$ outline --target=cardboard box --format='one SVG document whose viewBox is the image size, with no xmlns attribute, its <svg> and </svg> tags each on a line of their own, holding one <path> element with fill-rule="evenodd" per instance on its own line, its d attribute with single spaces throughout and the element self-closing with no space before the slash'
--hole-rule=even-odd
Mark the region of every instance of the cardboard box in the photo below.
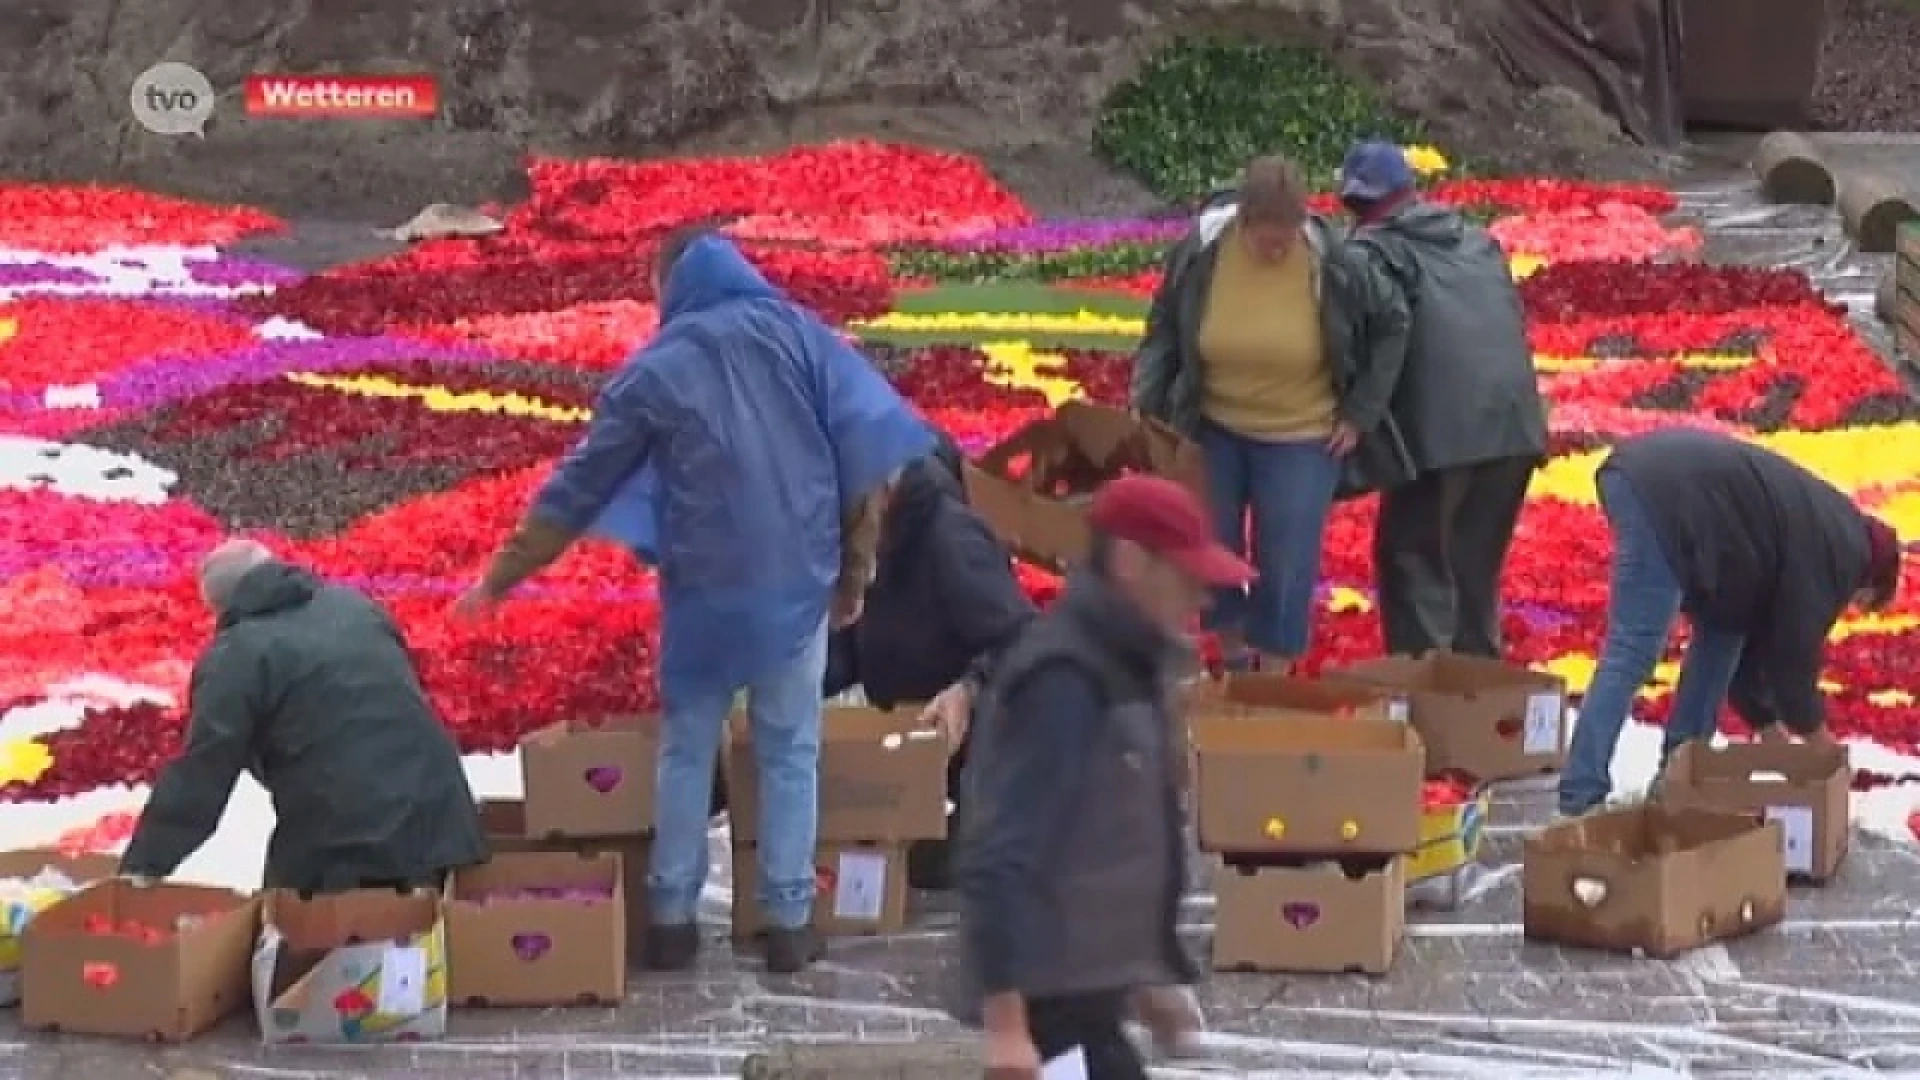
<svg viewBox="0 0 1920 1080">
<path fill-rule="evenodd" d="M 1419 846 L 1407 862 L 1407 877 L 1411 883 L 1455 873 L 1465 866 L 1478 860 L 1491 807 L 1492 793 L 1490 788 L 1483 786 L 1468 800 L 1458 805 L 1426 808 L 1422 814 Z"/>
<path fill-rule="evenodd" d="M 1406 701 L 1387 691 L 1351 682 L 1333 681 L 1269 673 L 1234 673 L 1205 685 L 1197 703 L 1199 707 L 1216 709 L 1236 707 L 1272 712 L 1283 712 L 1330 718 L 1408 723 L 1408 707 Z"/>
<path fill-rule="evenodd" d="M 499 854 L 489 863 L 454 873 L 445 904 L 451 1001 L 457 1005 L 526 1006 L 585 1004 L 617 1005 L 625 996 L 628 951 L 622 859 L 615 853 L 524 852 Z M 487 898 L 491 895 L 529 889 L 606 889 L 605 900 L 579 896 Z"/>
<path fill-rule="evenodd" d="M 1326 677 L 1384 689 L 1408 701 L 1408 719 L 1419 732 L 1427 750 L 1427 770 L 1434 773 L 1456 769 L 1490 782 L 1558 770 L 1564 765 L 1568 735 L 1565 681 L 1557 677 L 1484 658 L 1436 653 L 1421 657 L 1389 657 L 1360 662 Z"/>
<path fill-rule="evenodd" d="M 577 723 L 555 725 L 529 734 L 520 744 L 528 837 L 598 838 L 649 833 L 654 825 L 655 790 L 658 748 L 652 722 L 635 719 L 596 725 Z"/>
<path fill-rule="evenodd" d="M 128 1036 L 158 1041 L 183 1041 L 211 1028 L 247 1003 L 248 961 L 259 913 L 254 898 L 225 889 L 168 883 L 137 889 L 124 880 L 110 879 L 95 884 L 40 915 L 26 928 L 21 947 L 22 1024 L 27 1028 L 81 1034 Z M 116 927 L 131 921 L 157 928 L 178 927 L 186 915 L 198 920 L 156 946 L 129 937 L 89 933 L 89 924 L 103 919 Z"/>
<path fill-rule="evenodd" d="M 1815 882 L 1829 881 L 1838 871 L 1849 848 L 1851 765 L 1846 748 L 1795 744 L 1737 743 L 1717 748 L 1693 742 L 1679 747 L 1661 775 L 1659 801 L 1672 807 L 1696 807 L 1757 814 L 1781 824 L 1785 870 L 1791 876 Z"/>
<path fill-rule="evenodd" d="M 252 958 L 253 997 L 263 1042 L 270 1044 L 362 1044 L 416 1041 L 445 1035 L 448 991 L 446 933 L 439 894 L 431 891 L 360 890 L 305 899 L 286 891 L 267 892 L 262 900 L 260 937 Z"/>
<path fill-rule="evenodd" d="M 905 844 L 823 843 L 816 854 L 816 896 L 813 909 L 815 930 L 828 937 L 869 936 L 896 932 L 906 927 L 908 896 L 906 850 Z M 758 899 L 759 875 L 756 848 L 736 842 L 732 851 L 732 925 L 734 940 L 747 941 L 766 929 Z"/>
<path fill-rule="evenodd" d="M 521 800 L 481 800 L 478 805 L 484 831 L 492 852 L 496 855 L 535 851 L 581 854 L 614 854 L 620 857 L 623 878 L 622 889 L 628 958 L 636 963 L 644 960 L 645 930 L 650 921 L 648 878 L 651 842 L 650 835 L 586 840 L 533 839 L 526 835 L 525 805 Z"/>
<path fill-rule="evenodd" d="M 890 712 L 864 707 L 824 709 L 822 718 L 819 787 L 819 841 L 892 842 L 946 837 L 948 745 L 938 730 L 918 727 L 919 710 L 898 709 Z M 746 720 L 742 715 L 733 723 L 726 764 L 730 822 L 735 840 L 752 843 L 759 824 L 758 772 Z"/>
<path fill-rule="evenodd" d="M 1663 960 L 1706 943 L 1740 936 L 1778 924 L 1785 914 L 1785 875 L 1781 825 L 1745 814 L 1699 809 L 1674 809 L 1652 805 L 1590 815 L 1548 827 L 1525 840 L 1522 877 L 1524 933 L 1530 939 L 1615 951 L 1635 951 Z"/>
<path fill-rule="evenodd" d="M 1009 548 L 1040 564 L 1062 569 L 1082 559 L 1090 537 L 1085 518 L 1087 498 L 1105 482 L 1127 472 L 1148 472 L 1172 478 L 1205 497 L 1204 465 L 1198 447 L 1161 423 L 1137 418 L 1124 411 L 1079 400 L 1062 404 L 1052 416 L 1033 422 L 993 447 L 963 471 L 969 504 Z"/>
<path fill-rule="evenodd" d="M 1403 858 L 1342 861 L 1325 860 L 1289 865 L 1222 864 L 1215 873 L 1216 917 L 1212 963 L 1216 970 L 1298 973 L 1383 973 L 1390 970 L 1405 932 L 1406 878 Z"/>
<path fill-rule="evenodd" d="M 69 856 L 53 849 L 26 849 L 0 853 L 0 879 L 32 880 L 49 871 L 56 871 L 77 887 L 74 892 L 115 875 L 118 871 L 118 857 L 103 855 L 85 855 Z M 66 898 L 62 893 L 50 891 L 44 894 L 17 898 L 0 905 L 0 1007 L 18 1004 L 20 997 L 21 936 L 33 918 Z"/>
<path fill-rule="evenodd" d="M 1414 851 L 1419 845 L 1424 750 L 1413 728 L 1385 721 L 1350 720 L 1319 716 L 1204 712 L 1193 717 L 1193 739 L 1197 761 L 1198 831 L 1202 850 L 1233 855 L 1296 853 L 1322 855 L 1400 854 Z"/>
</svg>

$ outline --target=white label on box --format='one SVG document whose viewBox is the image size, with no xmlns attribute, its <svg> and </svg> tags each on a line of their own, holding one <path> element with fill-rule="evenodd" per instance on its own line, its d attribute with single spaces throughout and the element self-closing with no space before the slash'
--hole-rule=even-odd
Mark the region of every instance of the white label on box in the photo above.
<svg viewBox="0 0 1920 1080">
<path fill-rule="evenodd" d="M 1814 830 L 1812 809 L 1807 807 L 1783 806 L 1767 806 L 1765 813 L 1766 820 L 1779 822 L 1782 826 L 1785 869 L 1791 873 L 1811 873 L 1813 869 Z"/>
<path fill-rule="evenodd" d="M 411 1018 L 424 1012 L 426 1007 L 427 954 L 425 949 L 417 947 L 395 947 L 387 950 L 382 958 L 375 1013 L 382 1016 Z"/>
<path fill-rule="evenodd" d="M 1090 1080 L 1090 1073 L 1084 1049 L 1080 1047 L 1075 1048 L 1044 1063 L 1040 1075 L 1041 1080 Z"/>
<path fill-rule="evenodd" d="M 1403 725 L 1409 723 L 1411 711 L 1410 703 L 1406 698 L 1396 697 L 1389 701 L 1387 709 L 1387 716 L 1390 722 Z"/>
<path fill-rule="evenodd" d="M 845 921 L 877 922 L 882 917 L 887 883 L 888 861 L 884 855 L 861 852 L 843 852 L 840 856 L 834 894 L 834 918 Z"/>
<path fill-rule="evenodd" d="M 1562 726 L 1564 715 L 1564 700 L 1559 692 L 1530 694 L 1527 704 L 1523 733 L 1523 754 L 1558 754 L 1562 748 Z"/>
</svg>

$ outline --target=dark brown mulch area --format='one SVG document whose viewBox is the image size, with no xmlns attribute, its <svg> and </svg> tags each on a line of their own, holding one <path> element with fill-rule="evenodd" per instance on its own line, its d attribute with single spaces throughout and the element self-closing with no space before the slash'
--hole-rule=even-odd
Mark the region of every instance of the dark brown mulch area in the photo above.
<svg viewBox="0 0 1920 1080">
<path fill-rule="evenodd" d="M 1826 131 L 1920 132 L 1920 0 L 1828 0 L 1834 5 L 1833 27 L 1822 57 L 1822 70 L 1814 108 L 1816 125 Z"/>
</svg>

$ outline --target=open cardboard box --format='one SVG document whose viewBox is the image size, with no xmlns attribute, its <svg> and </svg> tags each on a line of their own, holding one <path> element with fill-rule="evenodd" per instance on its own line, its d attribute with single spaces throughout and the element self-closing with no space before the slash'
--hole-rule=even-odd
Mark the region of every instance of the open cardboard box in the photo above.
<svg viewBox="0 0 1920 1080">
<path fill-rule="evenodd" d="M 487 1006 L 616 1005 L 623 999 L 626 985 L 627 927 L 621 857 L 613 853 L 559 852 L 498 853 L 489 863 L 454 872 L 445 903 L 451 1001 L 457 1004 Z M 605 901 L 581 897 L 488 897 L 502 893 L 541 888 L 607 889 Z"/>
<path fill-rule="evenodd" d="M 447 1006 L 447 946 L 439 893 L 428 891 L 359 890 L 305 899 L 286 891 L 269 891 L 262 900 L 260 937 L 253 954 L 253 995 L 263 1041 L 269 1044 L 355 1044 L 415 1041 L 445 1035 Z"/>
<path fill-rule="evenodd" d="M 1213 875 L 1217 909 L 1212 964 L 1216 970 L 1291 973 L 1383 973 L 1390 970 L 1405 934 L 1406 882 L 1404 859 L 1396 856 L 1367 860 L 1322 860 L 1290 865 L 1221 864 Z"/>
<path fill-rule="evenodd" d="M 121 879 L 107 879 L 87 888 L 40 915 L 27 927 L 22 940 L 22 1025 L 30 1029 L 143 1038 L 155 1041 L 183 1041 L 209 1029 L 247 1002 L 248 962 L 258 916 L 257 900 L 229 890 L 168 882 L 140 889 Z M 133 937 L 92 933 L 88 925 L 102 919 L 116 927 L 131 922 L 162 930 L 180 926 L 183 915 L 200 920 L 149 946 Z"/>
<path fill-rule="evenodd" d="M 864 707 L 834 707 L 823 710 L 818 788 L 819 798 L 818 839 L 822 842 L 889 842 L 946 837 L 948 742 L 938 730 L 918 727 L 918 710 L 885 711 Z M 726 777 L 733 837 L 750 845 L 757 836 L 760 807 L 757 769 L 746 717 L 736 716 L 728 746 Z"/>
<path fill-rule="evenodd" d="M 0 853 L 0 879 L 34 879 L 49 870 L 58 871 L 80 889 L 115 876 L 118 871 L 118 859 L 114 856 L 86 854 L 70 856 L 54 849 L 24 849 Z M 20 999 L 21 933 L 37 913 L 30 910 L 15 911 L 11 903 L 0 907 L 0 1006 L 15 1005 Z"/>
<path fill-rule="evenodd" d="M 1716 748 L 1697 742 L 1680 746 L 1662 772 L 1659 790 L 1660 802 L 1673 807 L 1697 807 L 1755 814 L 1781 824 L 1785 867 L 1789 875 L 1815 882 L 1829 881 L 1838 871 L 1849 848 L 1851 766 L 1845 747 L 1803 744 L 1735 743 Z"/>
<path fill-rule="evenodd" d="M 1204 496 L 1204 466 L 1197 446 L 1158 422 L 1137 418 L 1122 410 L 1081 401 L 1064 402 L 1053 415 L 1031 423 L 992 448 L 965 469 L 965 485 L 970 505 L 1009 548 L 1038 563 L 1061 569 L 1083 557 L 1090 541 L 1085 516 L 1087 499 L 1104 483 L 1126 472 L 1147 472 L 1171 478 Z"/>
<path fill-rule="evenodd" d="M 652 718 L 623 718 L 596 725 L 583 722 L 557 724 L 528 734 L 520 745 L 528 837 L 601 838 L 649 833 L 653 828 L 658 745 Z"/>
<path fill-rule="evenodd" d="M 1410 726 L 1377 720 L 1354 720 L 1308 715 L 1226 714 L 1203 712 L 1193 717 L 1192 734 L 1196 757 L 1199 843 L 1203 850 L 1231 855 L 1296 853 L 1321 855 L 1399 854 L 1413 851 L 1419 846 L 1424 752 L 1418 735 Z"/>
<path fill-rule="evenodd" d="M 909 891 L 906 879 L 906 845 L 898 843 L 822 843 L 816 854 L 816 894 L 813 906 L 813 927 L 827 937 L 851 937 L 893 933 L 905 928 Z M 736 941 L 748 941 L 766 929 L 758 894 L 760 878 L 755 847 L 736 840 L 732 849 L 732 931 Z"/>
<path fill-rule="evenodd" d="M 649 874 L 651 846 L 650 835 L 581 840 L 535 839 L 527 835 L 524 801 L 509 799 L 479 800 L 478 807 L 484 834 L 494 856 L 522 852 L 555 852 L 581 854 L 613 854 L 619 857 L 623 874 L 622 889 L 628 958 L 634 962 L 644 961 L 645 928 L 649 925 Z"/>
<path fill-rule="evenodd" d="M 1422 657 L 1396 656 L 1367 660 L 1325 675 L 1327 679 L 1361 684 L 1388 692 L 1407 701 L 1407 719 L 1419 732 L 1426 747 L 1428 771 L 1435 773 L 1457 770 L 1490 782 L 1558 770 L 1564 765 L 1568 734 L 1564 679 L 1490 659 L 1447 653 L 1432 653 Z"/>
<path fill-rule="evenodd" d="M 1623 952 L 1636 950 L 1662 960 L 1707 943 L 1742 936 L 1780 923 L 1785 914 L 1785 875 L 1780 826 L 1749 814 L 1650 805 L 1594 814 L 1550 826 L 1525 840 L 1522 877 L 1524 934 L 1531 939 Z"/>
<path fill-rule="evenodd" d="M 1407 703 L 1388 691 L 1351 682 L 1333 681 L 1272 673 L 1230 673 L 1222 679 L 1203 682 L 1194 702 L 1197 708 L 1228 709 L 1237 708 L 1307 715 L 1315 717 L 1407 723 Z"/>
</svg>

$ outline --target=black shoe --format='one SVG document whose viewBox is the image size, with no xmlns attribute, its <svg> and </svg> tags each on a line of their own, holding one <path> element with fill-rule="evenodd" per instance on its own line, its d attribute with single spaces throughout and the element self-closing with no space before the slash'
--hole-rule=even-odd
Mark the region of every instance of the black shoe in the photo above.
<svg viewBox="0 0 1920 1080">
<path fill-rule="evenodd" d="M 795 929 L 769 929 L 765 935 L 765 954 L 767 970 L 775 974 L 796 974 L 820 958 L 824 950 L 819 939 L 811 927 Z"/>
<path fill-rule="evenodd" d="M 645 968 L 655 971 L 684 971 L 692 968 L 697 958 L 700 944 L 698 928 L 692 923 L 666 925 L 654 925 L 646 928 Z"/>
<path fill-rule="evenodd" d="M 909 887 L 916 890 L 944 892 L 953 890 L 951 867 L 951 842 L 946 839 L 916 841 L 909 847 L 907 857 L 907 878 Z"/>
</svg>

